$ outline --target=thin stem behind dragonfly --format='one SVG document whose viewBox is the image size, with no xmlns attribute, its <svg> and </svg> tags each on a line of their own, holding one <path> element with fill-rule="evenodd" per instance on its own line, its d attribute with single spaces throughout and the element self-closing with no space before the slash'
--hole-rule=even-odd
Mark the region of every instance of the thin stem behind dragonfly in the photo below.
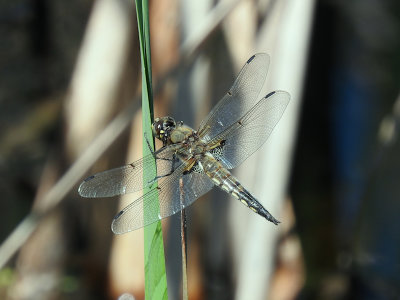
<svg viewBox="0 0 400 300">
<path fill-rule="evenodd" d="M 186 231 L 187 228 L 186 223 L 186 215 L 184 207 L 184 192 L 182 176 L 179 180 L 180 193 L 181 213 L 181 241 L 182 263 L 182 299 L 184 300 L 188 300 L 187 279 L 187 251 L 186 244 L 187 246 Z"/>
</svg>

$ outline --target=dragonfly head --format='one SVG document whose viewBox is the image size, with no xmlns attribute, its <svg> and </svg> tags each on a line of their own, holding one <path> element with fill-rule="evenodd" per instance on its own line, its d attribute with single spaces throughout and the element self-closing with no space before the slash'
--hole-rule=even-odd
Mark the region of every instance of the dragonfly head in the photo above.
<svg viewBox="0 0 400 300">
<path fill-rule="evenodd" d="M 162 141 L 164 145 L 166 145 L 170 137 L 170 133 L 176 128 L 176 124 L 175 120 L 171 117 L 167 116 L 168 117 L 156 118 L 154 121 L 152 125 L 152 131 L 154 136 L 158 139 Z"/>
</svg>

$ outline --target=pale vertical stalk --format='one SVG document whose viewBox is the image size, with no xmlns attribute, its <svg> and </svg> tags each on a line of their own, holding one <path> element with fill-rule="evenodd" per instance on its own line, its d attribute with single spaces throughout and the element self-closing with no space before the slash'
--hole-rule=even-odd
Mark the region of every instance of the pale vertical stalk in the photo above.
<svg viewBox="0 0 400 300">
<path fill-rule="evenodd" d="M 275 129 L 268 142 L 256 155 L 257 165 L 255 180 L 251 190 L 267 208 L 283 222 L 279 215 L 285 196 L 285 192 L 296 133 L 296 126 L 299 114 L 301 90 L 303 82 L 314 4 L 314 0 L 299 1 L 293 0 L 282 1 L 281 6 L 277 7 L 279 15 L 279 20 L 274 29 L 274 42 L 268 45 L 260 39 L 257 49 L 261 51 L 267 51 L 271 56 L 271 67 L 266 90 L 284 89 L 291 94 L 291 100 L 282 118 Z M 237 288 L 235 299 L 246 299 L 259 300 L 264 299 L 268 293 L 270 279 L 274 269 L 274 259 L 276 242 L 279 231 L 275 226 L 266 226 L 265 221 L 259 218 L 251 218 L 246 229 L 247 233 L 242 242 L 241 257 L 238 268 Z"/>
</svg>

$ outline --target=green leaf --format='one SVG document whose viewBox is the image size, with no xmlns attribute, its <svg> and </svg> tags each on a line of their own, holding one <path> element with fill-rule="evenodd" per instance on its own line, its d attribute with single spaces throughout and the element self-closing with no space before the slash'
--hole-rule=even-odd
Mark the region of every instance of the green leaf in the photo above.
<svg viewBox="0 0 400 300">
<path fill-rule="evenodd" d="M 151 124 L 153 120 L 153 102 L 152 85 L 150 47 L 149 15 L 148 10 L 148 0 L 135 0 L 136 6 L 138 26 L 142 68 L 142 106 L 143 128 L 143 156 L 151 153 L 147 143 L 148 141 L 151 147 L 154 151 L 154 141 L 152 137 Z M 164 251 L 161 223 L 160 221 L 144 228 L 144 242 L 145 264 L 145 298 L 148 300 L 168 299 Z M 153 169 L 149 172 L 143 174 L 143 179 L 146 183 L 156 177 L 156 165 L 154 160 Z M 144 210 L 144 219 L 150 213 Z M 145 188 L 144 193 L 148 192 Z"/>
</svg>

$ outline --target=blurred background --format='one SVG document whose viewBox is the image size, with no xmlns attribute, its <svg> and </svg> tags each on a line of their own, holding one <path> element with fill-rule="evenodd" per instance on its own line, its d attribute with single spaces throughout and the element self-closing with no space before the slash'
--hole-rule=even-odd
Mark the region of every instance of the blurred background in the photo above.
<svg viewBox="0 0 400 300">
<path fill-rule="evenodd" d="M 277 228 L 216 189 L 188 207 L 188 286 L 191 299 L 400 299 L 400 294 L 400 196 L 400 145 L 399 141 L 400 91 L 400 2 L 393 0 L 316 1 L 310 0 L 260 0 L 188 1 L 150 1 L 150 24 L 156 116 L 170 115 L 195 128 L 227 90 L 248 58 L 256 52 L 267 52 L 271 58 L 268 77 L 260 97 L 273 90 L 287 90 L 291 95 L 291 102 L 266 145 L 234 172 L 237 177 L 281 223 Z M 111 220 L 119 209 L 137 197 L 133 195 L 109 199 L 82 199 L 76 192 L 82 179 L 91 174 L 128 163 L 140 158 L 142 146 L 140 99 L 140 58 L 134 2 L 126 0 L 71 1 L 51 0 L 3 0 L 0 4 L 0 238 L 0 299 L 116 299 L 125 292 L 144 300 L 143 230 L 115 237 L 110 230 Z M 163 220 L 169 299 L 180 299 L 181 291 L 179 217 Z"/>
</svg>

